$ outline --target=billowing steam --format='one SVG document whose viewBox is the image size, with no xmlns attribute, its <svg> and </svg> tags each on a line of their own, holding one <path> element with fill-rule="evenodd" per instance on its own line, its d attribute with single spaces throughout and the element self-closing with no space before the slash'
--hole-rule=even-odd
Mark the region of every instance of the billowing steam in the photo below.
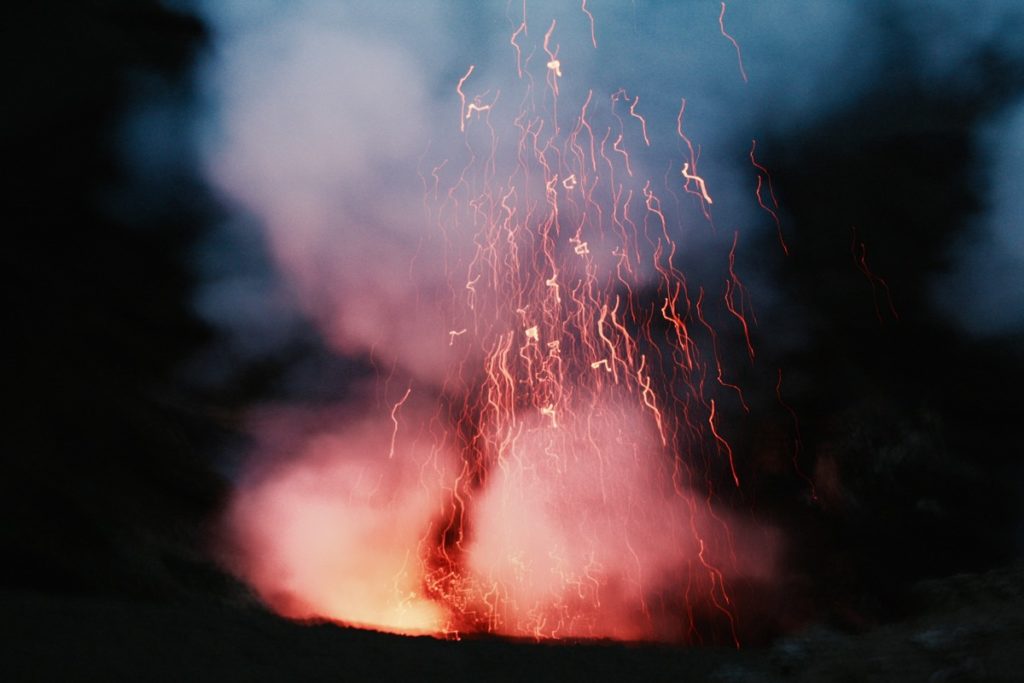
<svg viewBox="0 0 1024 683">
<path fill-rule="evenodd" d="M 311 410 L 290 406 L 264 410 L 253 431 L 258 443 L 227 516 L 229 563 L 274 609 L 296 617 L 318 616 L 402 632 L 486 631 L 511 635 L 687 640 L 707 614 L 729 622 L 736 616 L 727 585 L 738 578 L 767 581 L 778 568 L 776 532 L 754 529 L 716 503 L 711 487 L 740 480 L 719 426 L 725 400 L 737 411 L 744 402 L 723 374 L 710 336 L 691 339 L 674 305 L 701 336 L 721 323 L 746 327 L 745 290 L 723 257 L 750 232 L 777 230 L 753 194 L 759 175 L 747 157 L 753 136 L 799 128 L 857 96 L 878 78 L 874 27 L 886 18 L 915 26 L 909 4 L 727 3 L 728 36 L 719 28 L 720 3 L 665 3 L 642 9 L 626 3 L 509 3 L 509 7 L 307 2 L 208 3 L 217 41 L 206 78 L 218 112 L 203 141 L 209 179 L 261 231 L 284 288 L 263 308 L 249 286 L 255 266 L 240 252 L 220 255 L 235 268 L 211 273 L 202 309 L 240 336 L 251 353 L 273 354 L 283 337 L 272 329 L 306 317 L 336 354 L 367 359 L 378 371 L 379 385 L 355 390 L 353 404 Z M 925 79 L 957 72 L 1003 13 L 957 16 L 935 13 L 956 35 L 913 43 Z M 968 258 L 982 259 L 999 241 L 1008 272 L 1019 267 L 1022 249 L 1006 226 L 1020 218 L 1019 194 L 997 183 L 988 220 L 993 240 Z M 677 333 L 674 341 L 644 340 L 624 323 L 631 298 L 649 289 L 658 293 L 654 314 Z M 677 247 L 699 269 L 690 291 L 666 252 Z M 565 223 L 549 250 L 540 230 L 550 202 Z M 1003 325 L 969 304 L 957 313 L 979 327 Z M 992 126 L 1018 142 L 1024 137 L 1018 117 Z M 661 347 L 680 372 L 659 383 Z M 1003 157 L 999 181 L 1019 176 L 1019 159 Z M 529 382 L 572 371 L 553 391 Z M 631 311 L 637 327 L 651 322 Z"/>
</svg>

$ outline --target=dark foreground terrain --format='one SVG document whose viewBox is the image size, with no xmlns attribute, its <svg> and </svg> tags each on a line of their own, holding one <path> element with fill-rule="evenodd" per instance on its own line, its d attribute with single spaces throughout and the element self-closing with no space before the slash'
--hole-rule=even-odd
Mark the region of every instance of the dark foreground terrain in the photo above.
<svg viewBox="0 0 1024 683">
<path fill-rule="evenodd" d="M 490 640 L 441 641 L 430 638 L 407 638 L 324 625 L 303 625 L 282 620 L 255 608 L 202 603 L 166 604 L 94 598 L 68 598 L 7 592 L 1 596 L 4 652 L 0 669 L 1 680 L 510 680 L 837 681 L 1020 681 L 1024 672 L 1024 572 L 1019 568 L 978 575 L 961 575 L 920 584 L 914 590 L 920 609 L 906 620 L 856 634 L 846 634 L 818 625 L 778 640 L 770 647 L 741 650 L 583 643 L 562 645 L 519 643 Z"/>
</svg>

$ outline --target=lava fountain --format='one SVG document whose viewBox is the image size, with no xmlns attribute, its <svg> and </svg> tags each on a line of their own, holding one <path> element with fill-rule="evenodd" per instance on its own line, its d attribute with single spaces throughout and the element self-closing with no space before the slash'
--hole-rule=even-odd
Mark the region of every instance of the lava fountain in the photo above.
<svg viewBox="0 0 1024 683">
<path fill-rule="evenodd" d="M 498 89 L 471 64 L 450 87 L 448 129 L 428 140 L 419 162 L 423 218 L 410 251 L 379 250 L 372 283 L 349 284 L 336 306 L 310 294 L 308 312 L 341 353 L 370 353 L 382 369 L 361 405 L 318 411 L 283 410 L 259 424 L 259 449 L 239 484 L 225 521 L 227 563 L 276 611 L 295 618 L 321 618 L 388 631 L 449 636 L 479 632 L 513 637 L 735 642 L 740 611 L 729 587 L 738 579 L 771 577 L 777 544 L 719 504 L 720 492 L 741 490 L 744 475 L 722 427 L 724 401 L 747 409 L 741 388 L 728 380 L 717 329 L 727 324 L 746 341 L 740 353 L 754 361 L 749 301 L 733 262 L 738 236 L 732 235 L 723 295 L 689 283 L 681 268 L 676 206 L 695 207 L 711 231 L 715 191 L 701 173 L 699 149 L 686 134 L 684 99 L 673 121 L 647 122 L 639 96 L 624 89 L 602 93 L 573 82 L 572 52 L 560 49 L 558 20 L 528 18 L 525 3 L 508 36 L 512 88 Z M 294 274 L 298 291 L 317 291 L 309 247 L 294 235 L 332 218 L 297 201 L 265 214 L 292 227 L 291 237 L 271 239 L 283 270 Z M 663 178 L 644 174 L 654 135 L 647 127 L 669 130 L 681 154 Z M 759 205 L 772 215 L 769 177 L 752 152 Z M 587 50 L 599 50 L 593 15 L 584 0 L 576 13 L 591 38 Z M 726 32 L 724 3 L 717 22 L 739 58 L 739 44 Z"/>
</svg>

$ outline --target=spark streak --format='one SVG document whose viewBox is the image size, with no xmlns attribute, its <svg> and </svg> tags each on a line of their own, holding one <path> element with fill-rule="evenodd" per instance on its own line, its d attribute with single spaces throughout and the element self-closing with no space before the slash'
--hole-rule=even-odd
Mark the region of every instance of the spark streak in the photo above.
<svg viewBox="0 0 1024 683">
<path fill-rule="evenodd" d="M 400 409 L 408 399 L 412 391 L 410 386 L 401 399 L 393 405 L 390 415 L 391 420 L 393 423 L 394 427 L 388 452 L 388 459 L 393 459 L 395 452 L 395 445 L 399 427 L 399 423 L 397 418 L 397 414 Z"/>
<path fill-rule="evenodd" d="M 459 120 L 460 132 L 465 132 L 465 119 L 469 117 L 466 111 L 466 98 L 462 88 L 465 82 L 475 69 L 475 65 L 470 65 L 466 73 L 458 82 L 456 87 L 456 91 L 460 99 L 460 113 Z"/>
<path fill-rule="evenodd" d="M 732 36 L 727 33 L 724 24 L 724 18 L 726 10 L 726 3 L 721 1 L 721 9 L 719 17 L 719 23 L 721 34 L 730 41 L 735 48 L 738 60 L 739 70 L 742 78 L 745 83 L 748 82 L 748 78 L 743 66 L 742 56 L 739 44 L 737 42 Z"/>
<path fill-rule="evenodd" d="M 581 11 L 588 17 L 590 24 L 590 31 L 591 41 L 594 48 L 597 49 L 597 44 L 595 32 L 594 18 L 592 13 L 586 8 L 587 0 L 581 0 Z"/>
<path fill-rule="evenodd" d="M 687 186 L 690 181 L 694 181 L 698 187 L 702 198 L 708 205 L 713 204 L 713 200 L 708 193 L 704 179 L 695 173 L 690 173 L 690 162 L 685 162 L 681 170 L 681 173 L 687 181 Z"/>
<path fill-rule="evenodd" d="M 857 239 L 856 226 L 851 226 L 851 250 L 855 264 L 868 281 L 872 291 L 872 300 L 879 323 L 884 322 L 878 302 L 876 284 L 882 287 L 885 294 L 889 310 L 895 320 L 899 320 L 899 316 L 894 306 L 888 284 L 885 279 L 872 272 L 867 263 L 867 249 L 865 243 Z"/>
<path fill-rule="evenodd" d="M 757 141 L 753 139 L 749 156 L 752 165 L 759 171 L 755 193 L 756 199 L 761 209 L 770 215 L 776 227 L 779 241 L 785 255 L 789 255 L 789 249 L 784 239 L 780 220 L 777 213 L 778 207 L 778 202 L 775 195 L 770 174 L 767 169 L 758 162 L 755 157 L 755 153 Z M 767 206 L 762 196 L 762 187 L 766 182 L 773 207 Z"/>
</svg>

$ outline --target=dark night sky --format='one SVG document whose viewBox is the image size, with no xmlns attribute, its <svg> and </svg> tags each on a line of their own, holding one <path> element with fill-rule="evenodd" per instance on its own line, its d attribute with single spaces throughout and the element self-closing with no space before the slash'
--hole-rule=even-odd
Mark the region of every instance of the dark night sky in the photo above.
<svg viewBox="0 0 1024 683">
<path fill-rule="evenodd" d="M 818 620 L 856 629 L 895 618 L 908 609 L 908 588 L 921 579 L 1002 567 L 1020 559 L 1024 541 L 1020 425 L 1024 423 L 1024 318 L 1019 181 L 1023 181 L 1024 15 L 1013 3 L 980 2 L 968 17 L 953 3 L 779 3 L 770 11 L 730 2 L 730 28 L 742 46 L 752 86 L 737 93 L 715 80 L 735 69 L 735 52 L 708 57 L 706 75 L 672 78 L 679 61 L 721 45 L 713 2 L 707 40 L 654 59 L 668 29 L 704 15 L 692 4 L 637 3 L 628 12 L 593 6 L 615 68 L 587 65 L 600 81 L 626 77 L 636 59 L 650 65 L 649 117 L 673 120 L 680 90 L 693 102 L 693 129 L 705 135 L 710 176 L 733 181 L 755 136 L 760 160 L 770 168 L 791 255 L 780 254 L 773 227 L 747 208 L 725 213 L 724 223 L 751 224 L 739 261 L 758 308 L 759 371 L 750 370 L 751 400 L 766 409 L 730 434 L 751 482 L 733 505 L 780 526 L 790 538 L 782 587 L 764 601 L 787 606 L 755 639 Z M 262 206 L 211 169 L 212 156 L 259 163 L 246 136 L 224 135 L 266 96 L 246 69 L 278 68 L 282 79 L 304 63 L 289 50 L 318 15 L 262 3 L 248 13 L 237 3 L 206 3 L 193 14 L 152 0 L 48 1 L 8 10 L 2 60 L 7 90 L 2 125 L 6 235 L 3 253 L 6 412 L 0 497 L 4 548 L 0 585 L 7 592 L 219 603 L 242 591 L 210 558 L 211 531 L 230 491 L 230 472 L 246 449 L 245 415 L 265 401 L 325 402 L 344 398 L 347 385 L 369 373 L 360 354 L 342 357 L 320 336 L 313 316 L 297 310 L 260 227 Z M 469 55 L 481 53 L 481 72 L 500 63 L 484 32 L 463 41 L 426 31 L 393 57 L 401 65 L 411 53 L 435 79 L 412 96 L 434 108 L 386 147 L 394 160 L 423 150 L 417 131 L 433 128 Z M 452 31 L 474 22 L 504 36 L 504 15 L 453 9 L 396 18 L 355 2 L 339 14 L 340 35 L 399 42 L 416 23 Z M 784 368 L 786 400 L 799 416 L 802 446 L 798 465 L 816 484 L 817 502 L 790 466 L 789 417 L 775 404 L 774 368 Z M 851 239 L 864 245 L 871 271 L 885 278 L 898 319 L 851 254 Z M 356 109 L 338 114 L 355 137 L 373 115 Z M 242 178 L 259 195 L 280 178 L 270 172 Z M 251 40 L 274 40 L 275 21 L 289 26 L 276 53 Z M 620 42 L 610 27 L 634 22 Z M 357 156 L 361 143 L 342 142 L 339 147 Z M 752 197 L 746 186 L 723 195 Z M 334 179 L 352 179 L 343 163 Z M 725 115 L 738 102 L 745 113 Z"/>
</svg>

